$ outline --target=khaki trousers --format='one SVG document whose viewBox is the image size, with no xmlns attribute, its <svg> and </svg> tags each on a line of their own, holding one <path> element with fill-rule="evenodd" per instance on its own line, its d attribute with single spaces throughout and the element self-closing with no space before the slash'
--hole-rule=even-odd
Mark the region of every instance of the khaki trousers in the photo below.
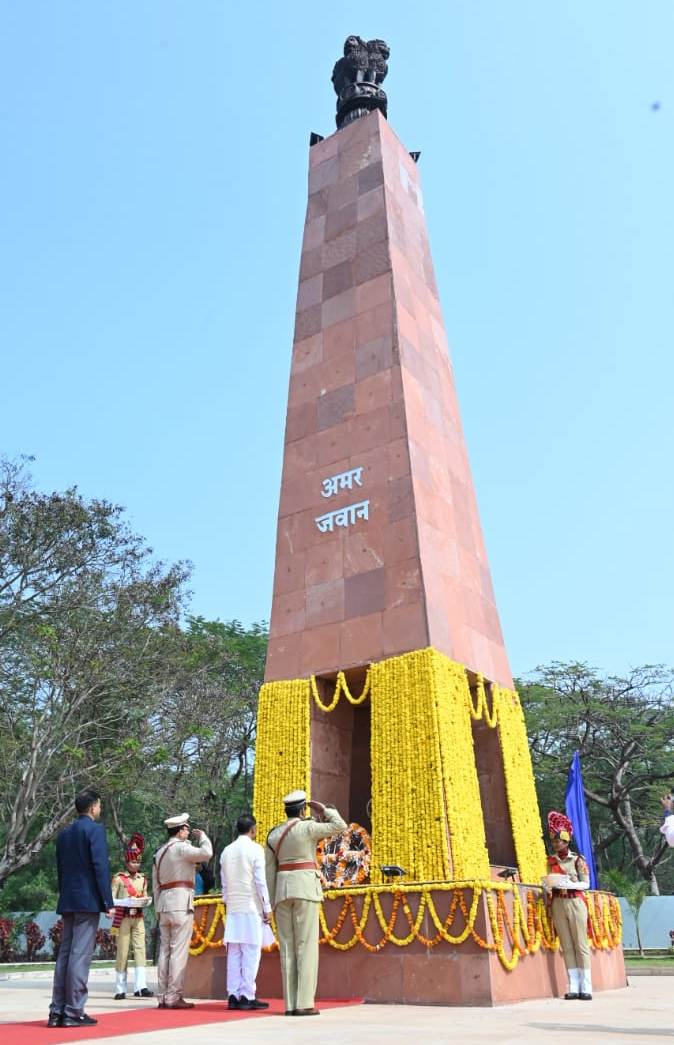
<svg viewBox="0 0 674 1045">
<path fill-rule="evenodd" d="M 319 902 L 292 898 L 280 901 L 275 908 L 275 916 L 279 940 L 282 978 L 285 1007 L 287 1011 L 313 1008 L 317 984 L 319 952 Z"/>
<path fill-rule="evenodd" d="M 552 901 L 552 915 L 555 928 L 559 937 L 564 961 L 567 969 L 591 969 L 590 949 L 587 932 L 587 908 L 583 899 L 579 897 L 571 898 L 555 897 Z"/>
<path fill-rule="evenodd" d="M 116 972 L 125 972 L 127 969 L 130 945 L 133 949 L 134 963 L 136 967 L 144 967 L 146 963 L 146 946 L 144 918 L 132 918 L 124 917 L 117 932 Z"/>
<path fill-rule="evenodd" d="M 194 917 L 192 912 L 163 912 L 159 914 L 160 940 L 160 949 L 157 969 L 159 1001 L 163 1001 L 168 1005 L 174 1004 L 182 995 L 190 942 L 192 934 Z"/>
</svg>

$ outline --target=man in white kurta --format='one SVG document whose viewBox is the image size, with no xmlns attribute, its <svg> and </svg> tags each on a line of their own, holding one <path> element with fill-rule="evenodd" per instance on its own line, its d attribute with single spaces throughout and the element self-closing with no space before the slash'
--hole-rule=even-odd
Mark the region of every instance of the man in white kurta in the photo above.
<svg viewBox="0 0 674 1045">
<path fill-rule="evenodd" d="M 249 814 L 244 814 L 236 821 L 237 839 L 224 849 L 221 858 L 221 874 L 223 901 L 226 907 L 226 918 L 224 939 L 227 949 L 227 981 L 228 1009 L 267 1009 L 268 1003 L 256 1000 L 256 980 L 263 942 L 263 930 L 268 934 L 269 942 L 273 939 L 269 925 L 271 918 L 271 906 L 265 876 L 265 861 L 263 849 L 255 840 L 257 827 L 255 818 Z"/>
</svg>

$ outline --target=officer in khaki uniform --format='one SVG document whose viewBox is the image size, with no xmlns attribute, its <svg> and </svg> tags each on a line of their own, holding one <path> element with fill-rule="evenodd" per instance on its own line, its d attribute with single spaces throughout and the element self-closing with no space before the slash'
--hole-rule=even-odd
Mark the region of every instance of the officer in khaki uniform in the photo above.
<svg viewBox="0 0 674 1045">
<path fill-rule="evenodd" d="M 127 970 L 130 947 L 133 949 L 134 963 L 134 997 L 153 997 L 153 992 L 147 987 L 146 976 L 146 944 L 143 908 L 132 908 L 116 907 L 111 932 L 117 937 L 116 948 L 116 987 L 115 1000 L 125 999 L 127 989 Z M 148 894 L 147 889 L 147 878 L 140 870 L 142 855 L 146 843 L 142 835 L 133 833 L 125 852 L 126 869 L 113 876 L 111 886 L 113 899 L 146 898 Z"/>
<path fill-rule="evenodd" d="M 182 1009 L 195 1007 L 182 998 L 183 986 L 193 925 L 193 907 L 195 868 L 197 864 L 209 861 L 213 853 L 211 842 L 202 830 L 195 829 L 193 833 L 198 845 L 191 845 L 188 841 L 190 833 L 189 814 L 185 813 L 163 821 L 169 833 L 168 841 L 155 853 L 153 864 L 153 892 L 160 931 L 160 951 L 158 963 L 158 982 L 159 1008 Z"/>
<path fill-rule="evenodd" d="M 270 830 L 265 849 L 265 866 L 268 889 L 274 911 L 279 940 L 282 977 L 286 1015 L 304 1016 L 319 1014 L 314 1004 L 318 972 L 319 911 L 323 896 L 321 883 L 316 866 L 316 847 L 319 840 L 339 834 L 348 828 L 336 809 L 312 801 L 308 804 L 325 822 L 303 818 L 307 803 L 306 792 L 297 790 L 287 795 L 283 800 L 288 821 Z"/>
<path fill-rule="evenodd" d="M 587 908 L 583 895 L 584 889 L 561 889 L 552 887 L 552 918 L 558 935 L 569 980 L 569 989 L 565 996 L 567 1000 L 592 1000 L 591 958 L 587 930 Z M 564 874 L 574 882 L 589 883 L 589 870 L 584 858 L 570 849 L 569 845 L 573 832 L 572 822 L 562 813 L 551 811 L 548 815 L 548 826 L 553 852 L 548 858 L 548 874 Z"/>
</svg>

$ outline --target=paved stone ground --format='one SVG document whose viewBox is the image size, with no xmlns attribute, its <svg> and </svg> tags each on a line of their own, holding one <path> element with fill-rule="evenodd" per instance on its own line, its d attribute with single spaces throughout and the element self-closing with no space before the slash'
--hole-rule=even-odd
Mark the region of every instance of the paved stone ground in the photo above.
<svg viewBox="0 0 674 1045">
<path fill-rule="evenodd" d="M 570 1045 L 615 1045 L 620 1042 L 643 1043 L 674 1042 L 673 996 L 669 977 L 636 977 L 626 989 L 598 994 L 592 1003 L 552 1000 L 528 1002 L 489 1009 L 365 1005 L 324 1011 L 319 1017 L 306 1018 L 262 1017 L 234 1023 L 134 1034 L 121 1038 L 96 1039 L 113 1045 L 122 1041 L 127 1045 L 194 1045 L 221 1045 L 225 1042 L 282 1045 L 300 1042 L 346 1043 L 350 1045 L 388 1045 L 418 1040 L 428 1043 L 458 1042 L 462 1045 Z M 0 980 L 0 1021 L 33 1020 L 47 1013 L 51 989 L 51 976 L 27 974 Z M 111 997 L 114 984 L 112 972 L 92 972 L 88 1010 L 93 1015 L 121 1007 L 140 1008 L 137 999 L 113 1004 Z M 73 1034 L 79 1042 L 87 1040 L 79 1030 Z"/>
</svg>

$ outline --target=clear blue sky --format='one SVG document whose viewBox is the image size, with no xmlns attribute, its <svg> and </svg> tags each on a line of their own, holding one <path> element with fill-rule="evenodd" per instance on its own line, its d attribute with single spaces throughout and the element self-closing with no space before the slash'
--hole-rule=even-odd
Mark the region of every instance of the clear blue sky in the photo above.
<svg viewBox="0 0 674 1045">
<path fill-rule="evenodd" d="M 390 122 L 410 149 L 419 149 L 431 241 L 499 609 L 514 672 L 523 673 L 550 659 L 583 659 L 612 672 L 645 662 L 673 661 L 672 446 L 674 363 L 674 3 L 670 0 L 570 0 L 558 5 L 532 0 L 455 0 L 449 3 L 254 3 L 170 0 L 3 2 L 0 47 L 0 184 L 3 216 L 0 243 L 1 449 L 7 454 L 32 453 L 37 483 L 50 490 L 71 484 L 126 505 L 131 522 L 163 559 L 193 560 L 193 613 L 247 622 L 268 617 L 296 281 L 305 205 L 308 133 L 332 133 L 334 99 L 329 75 L 347 34 L 386 38 L 392 49 L 387 86 Z"/>
</svg>

